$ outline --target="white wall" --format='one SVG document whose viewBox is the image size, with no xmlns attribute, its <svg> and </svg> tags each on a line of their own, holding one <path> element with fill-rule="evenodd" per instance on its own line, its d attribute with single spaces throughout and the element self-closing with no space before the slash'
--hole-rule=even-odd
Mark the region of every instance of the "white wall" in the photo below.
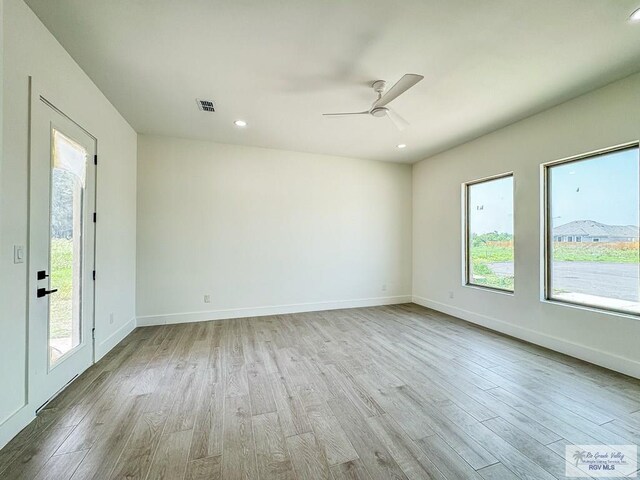
<svg viewBox="0 0 640 480">
<path fill-rule="evenodd" d="M 411 166 L 364 160 L 220 144 L 163 137 L 140 136 L 138 143 L 138 208 L 137 311 L 139 324 L 153 324 L 409 301 L 411 292 Z M 204 294 L 211 294 L 211 305 L 203 302 Z"/>
<path fill-rule="evenodd" d="M 640 136 L 640 75 L 634 75 L 414 165 L 413 175 L 414 261 L 413 286 L 414 301 L 489 327 L 640 378 L 640 319 L 576 308 L 541 301 L 540 226 L 540 164 L 578 154 L 631 141 L 637 141 Z M 461 183 L 509 171 L 515 174 L 515 258 L 516 290 L 513 296 L 462 285 Z M 453 292 L 454 298 L 449 298 L 449 291 Z"/>
<path fill-rule="evenodd" d="M 74 120 L 98 138 L 99 159 L 97 204 L 99 219 L 97 227 L 96 338 L 96 353 L 99 358 L 135 326 L 136 141 L 136 134 L 25 4 L 20 0 L 5 0 L 2 21 L 4 30 L 3 89 L 4 94 L 3 117 L 4 144 L 2 150 L 0 197 L 0 366 L 0 447 L 33 417 L 35 405 L 27 405 L 26 378 L 27 293 L 26 263 L 13 265 L 13 245 L 28 245 L 27 231 L 28 167 L 28 80 L 30 75 L 51 93 L 51 101 Z M 114 323 L 109 322 L 110 313 L 114 313 Z"/>
</svg>

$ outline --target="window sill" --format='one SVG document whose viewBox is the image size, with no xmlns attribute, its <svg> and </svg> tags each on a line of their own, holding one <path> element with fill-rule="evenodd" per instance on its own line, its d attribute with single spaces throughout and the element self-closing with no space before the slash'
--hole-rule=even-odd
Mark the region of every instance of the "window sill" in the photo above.
<svg viewBox="0 0 640 480">
<path fill-rule="evenodd" d="M 515 292 L 513 291 L 501 289 L 493 287 L 486 286 L 473 284 L 467 283 L 462 286 L 466 287 L 479 290 L 484 291 L 500 294 L 513 297 Z"/>
<path fill-rule="evenodd" d="M 640 313 L 635 313 L 627 311 L 615 310 L 589 305 L 571 302 L 559 299 L 542 298 L 540 302 L 547 304 L 554 305 L 576 309 L 586 311 L 593 313 L 602 314 L 640 321 Z"/>
</svg>

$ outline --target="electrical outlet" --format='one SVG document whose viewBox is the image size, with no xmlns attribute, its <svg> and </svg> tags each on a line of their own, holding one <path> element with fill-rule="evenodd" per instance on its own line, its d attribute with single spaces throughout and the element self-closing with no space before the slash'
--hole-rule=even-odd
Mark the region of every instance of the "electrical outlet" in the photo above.
<svg viewBox="0 0 640 480">
<path fill-rule="evenodd" d="M 205 295 L 204 296 L 204 303 L 211 303 L 211 296 L 207 294 Z"/>
<path fill-rule="evenodd" d="M 449 298 L 452 299 L 454 298 L 454 293 L 453 291 L 449 291 L 448 294 L 449 294 Z"/>
<path fill-rule="evenodd" d="M 382 292 L 387 291 L 387 284 L 383 284 L 381 288 L 381 290 L 384 291 Z"/>
<path fill-rule="evenodd" d="M 114 323 L 114 313 L 110 313 L 109 319 L 109 323 L 112 324 Z"/>
</svg>

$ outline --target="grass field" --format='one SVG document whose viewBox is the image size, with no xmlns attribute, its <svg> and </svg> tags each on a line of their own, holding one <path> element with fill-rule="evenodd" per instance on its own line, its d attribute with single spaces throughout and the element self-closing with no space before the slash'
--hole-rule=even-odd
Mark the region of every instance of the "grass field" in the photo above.
<svg viewBox="0 0 640 480">
<path fill-rule="evenodd" d="M 638 242 L 612 243 L 580 243 L 554 242 L 553 247 L 553 260 L 558 261 L 591 262 L 614 263 L 639 263 L 639 246 Z"/>
<path fill-rule="evenodd" d="M 576 262 L 613 263 L 640 263 L 638 242 L 612 243 L 580 243 L 554 242 L 553 249 L 553 261 Z M 475 278 L 473 283 L 483 285 L 510 290 L 514 288 L 514 278 L 496 275 L 490 268 L 488 264 L 504 262 L 513 262 L 513 241 L 491 241 L 474 244 L 470 251 L 472 263 L 472 269 Z"/>
<path fill-rule="evenodd" d="M 472 283 L 501 289 L 510 290 L 514 290 L 514 277 L 508 277 L 496 275 L 487 264 L 502 262 L 513 262 L 513 248 L 510 242 L 494 242 L 498 245 L 491 243 L 473 246 L 470 251 L 471 265 L 471 269 L 473 274 Z"/>
<path fill-rule="evenodd" d="M 50 335 L 53 339 L 70 337 L 72 326 L 72 304 L 73 286 L 72 255 L 73 247 L 72 240 L 60 239 L 53 239 L 51 246 L 51 288 L 57 288 L 58 292 L 50 296 L 50 310 L 51 328 Z"/>
</svg>

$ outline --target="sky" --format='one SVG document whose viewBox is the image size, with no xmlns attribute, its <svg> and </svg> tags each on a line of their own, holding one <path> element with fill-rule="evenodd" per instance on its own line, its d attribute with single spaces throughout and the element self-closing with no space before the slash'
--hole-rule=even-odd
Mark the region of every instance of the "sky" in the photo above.
<svg viewBox="0 0 640 480">
<path fill-rule="evenodd" d="M 638 225 L 640 205 L 640 178 L 638 148 L 633 148 L 579 161 L 559 165 L 549 169 L 549 177 L 551 192 L 551 219 L 554 227 L 578 220 L 590 220 L 611 225 Z M 507 177 L 469 186 L 470 229 L 472 233 L 480 234 L 496 231 L 503 233 L 513 233 L 513 177 Z"/>
<path fill-rule="evenodd" d="M 468 191 L 469 199 L 469 225 L 471 233 L 481 234 L 496 231 L 500 233 L 513 233 L 513 177 L 506 177 L 481 183 L 470 186 Z"/>
<path fill-rule="evenodd" d="M 605 155 L 591 159 L 556 166 L 550 170 L 551 192 L 551 215 L 554 227 L 576 220 L 591 220 L 610 225 L 638 225 L 640 204 L 639 193 L 639 172 L 638 149 L 634 148 Z"/>
</svg>

